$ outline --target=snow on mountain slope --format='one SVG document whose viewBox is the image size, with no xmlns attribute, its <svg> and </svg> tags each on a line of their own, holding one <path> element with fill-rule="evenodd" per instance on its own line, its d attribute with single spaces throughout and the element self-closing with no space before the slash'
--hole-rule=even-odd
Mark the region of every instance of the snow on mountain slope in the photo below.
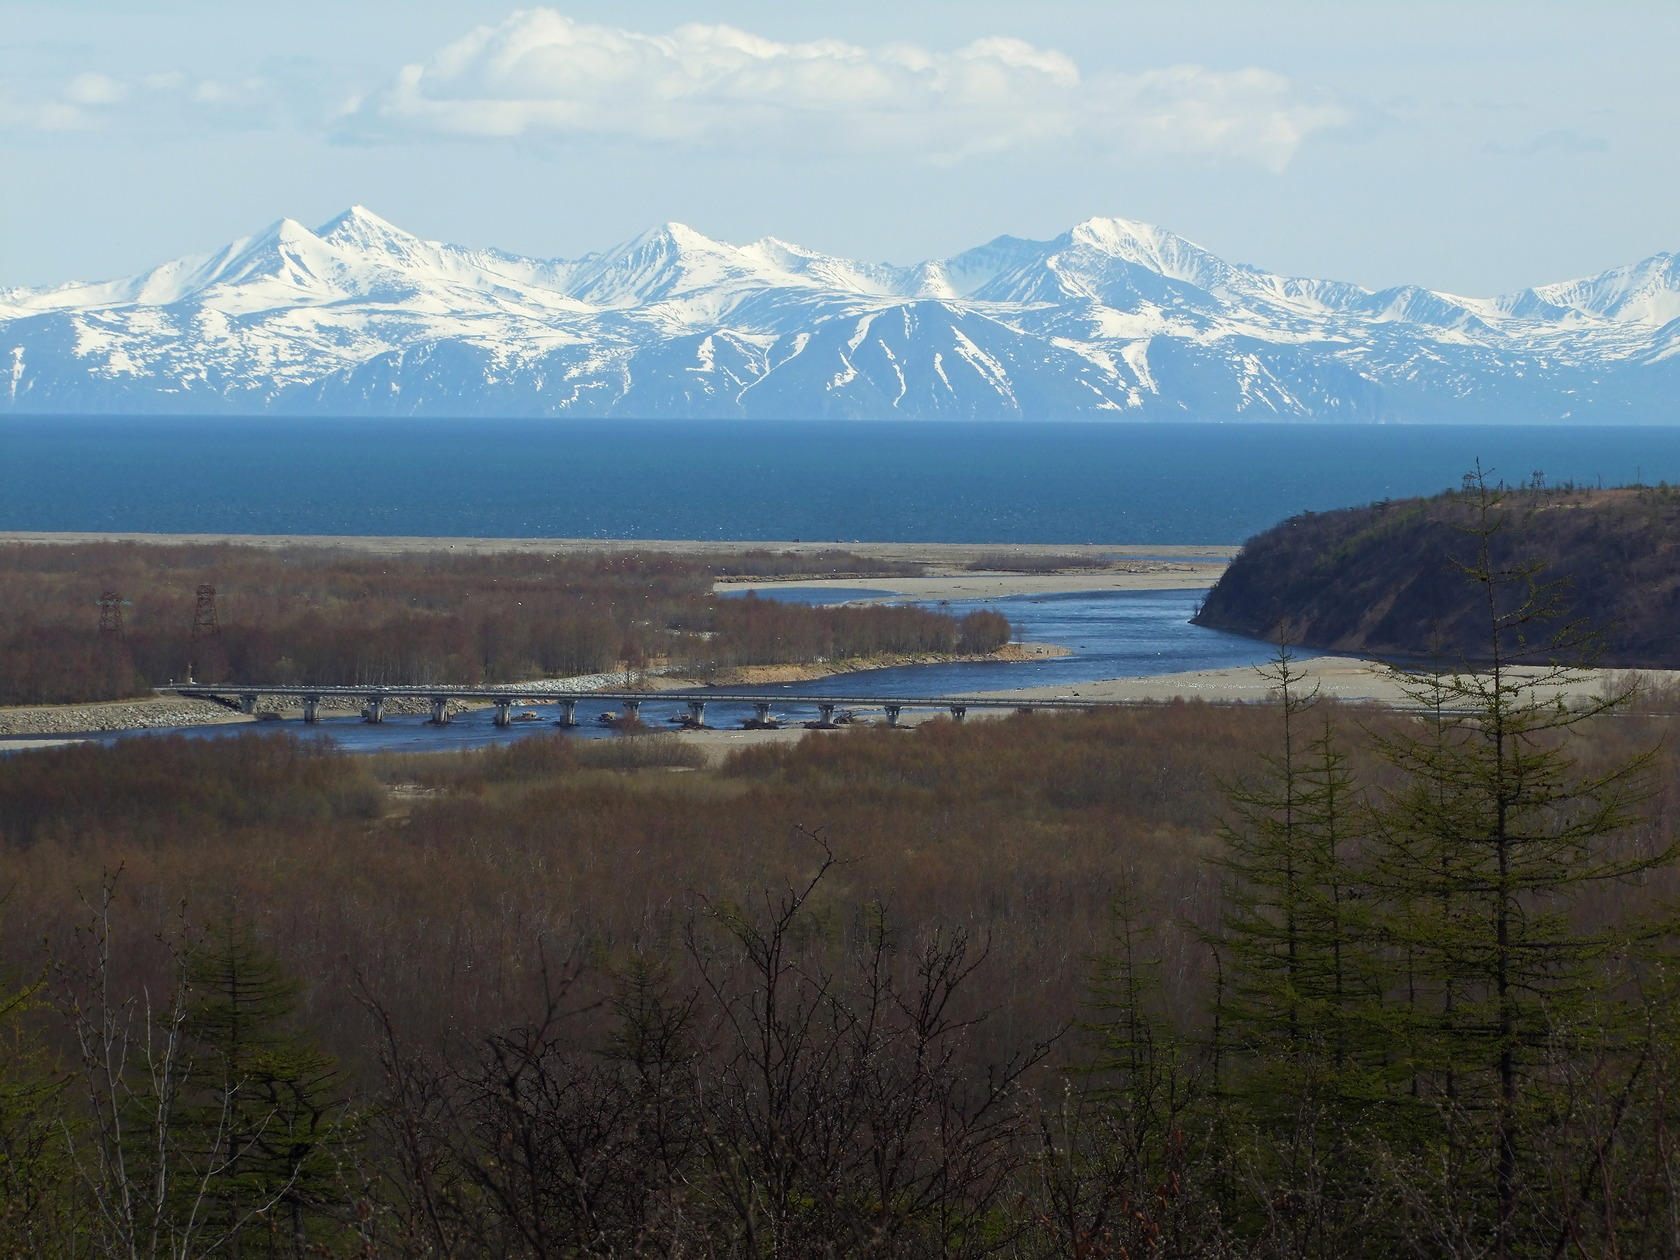
<svg viewBox="0 0 1680 1260">
<path fill-rule="evenodd" d="M 1619 322 L 1663 324 L 1680 318 L 1680 255 L 1663 253 L 1637 263 L 1619 267 L 1592 277 L 1539 287 L 1528 292 L 1549 305 Z"/>
<path fill-rule="evenodd" d="M 97 284 L 73 284 L 47 290 L 0 291 L 0 319 L 17 311 L 82 310 L 173 305 L 194 300 L 232 315 L 361 299 L 438 306 L 442 298 L 451 299 L 445 310 L 496 309 L 509 305 L 584 312 L 590 307 L 568 300 L 544 278 L 544 264 L 491 251 L 472 251 L 420 240 L 360 207 L 352 207 L 315 232 L 288 218 L 254 236 L 237 240 L 215 254 L 181 259 L 134 277 Z"/>
<path fill-rule="evenodd" d="M 673 222 L 585 258 L 546 260 L 425 241 L 356 206 L 314 231 L 285 219 L 254 236 L 120 280 L 0 292 L 0 396 L 13 412 L 196 412 L 1051 419 L 1278 419 L 1680 422 L 1680 258 L 1668 253 L 1593 277 L 1481 300 L 1405 286 L 1376 293 L 1343 282 L 1282 276 L 1228 261 L 1162 228 L 1121 218 L 1090 218 L 1049 242 L 1003 237 L 948 258 L 901 266 L 836 258 L 770 237 L 737 248 Z"/>
</svg>

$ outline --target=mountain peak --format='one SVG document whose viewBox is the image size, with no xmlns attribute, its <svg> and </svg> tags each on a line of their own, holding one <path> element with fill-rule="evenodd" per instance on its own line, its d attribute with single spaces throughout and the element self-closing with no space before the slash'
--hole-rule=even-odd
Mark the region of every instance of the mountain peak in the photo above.
<svg viewBox="0 0 1680 1260">
<path fill-rule="evenodd" d="M 362 224 L 379 227 L 391 231 L 400 231 L 394 225 L 363 205 L 353 204 L 329 220 L 318 229 L 318 233 L 323 235 L 341 226 L 349 224 Z"/>
<path fill-rule="evenodd" d="M 1169 239 L 1175 241 L 1183 239 L 1157 225 L 1116 216 L 1093 216 L 1075 225 L 1068 234 L 1071 238 L 1081 243 L 1103 246 L 1114 246 L 1147 242 L 1152 244 Z"/>
<path fill-rule="evenodd" d="M 1215 279 L 1208 265 L 1216 263 L 1215 271 L 1224 272 L 1229 266 L 1205 250 L 1177 234 L 1153 224 L 1117 217 L 1094 217 L 1077 224 L 1068 234 L 1068 239 L 1074 244 L 1144 267 L 1168 277 L 1204 285 Z"/>
<path fill-rule="evenodd" d="M 316 229 L 314 235 L 327 243 L 365 248 L 389 249 L 393 243 L 407 244 L 417 242 L 418 238 L 396 226 L 361 205 L 353 205 Z"/>
<path fill-rule="evenodd" d="M 1659 253 L 1643 260 L 1583 278 L 1534 288 L 1499 302 L 1513 310 L 1533 297 L 1549 305 L 1616 322 L 1663 324 L 1680 317 L 1680 256 L 1670 253 Z"/>
<path fill-rule="evenodd" d="M 290 217 L 286 217 L 272 224 L 268 230 L 255 239 L 259 242 L 268 239 L 283 243 L 289 243 L 317 239 L 317 235 L 299 221 Z"/>
<path fill-rule="evenodd" d="M 627 251 L 655 246 L 674 249 L 681 252 L 699 252 L 708 253 L 733 252 L 733 248 L 708 236 L 680 222 L 668 221 L 639 235 L 623 247 Z"/>
</svg>

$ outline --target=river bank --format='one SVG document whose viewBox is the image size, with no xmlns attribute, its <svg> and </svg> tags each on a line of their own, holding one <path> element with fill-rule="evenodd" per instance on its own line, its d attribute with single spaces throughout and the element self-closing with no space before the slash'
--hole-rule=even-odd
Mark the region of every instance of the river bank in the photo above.
<svg viewBox="0 0 1680 1260">
<path fill-rule="evenodd" d="M 778 587 L 792 586 L 812 590 L 876 591 L 878 596 L 849 596 L 847 602 L 889 602 L 899 598 L 925 602 L 999 599 L 1021 596 L 1117 591 L 1205 589 L 1215 584 L 1229 563 L 1223 559 L 1118 561 L 1102 569 L 1070 569 L 1047 573 L 1027 573 L 940 566 L 916 577 L 864 577 L 760 579 L 722 579 L 714 584 L 715 592 L 737 594 L 749 591 L 773 593 Z"/>
<path fill-rule="evenodd" d="M 1197 699 L 1220 703 L 1265 701 L 1275 696 L 1275 684 L 1255 668 L 1249 667 L 1195 670 L 1149 676 L 1098 680 L 1069 687 L 1019 688 L 987 693 L 994 698 L 1042 699 L 1066 697 L 1096 701 L 1164 701 Z M 1302 658 L 1294 665 L 1302 674 L 1301 689 L 1345 701 L 1400 706 L 1408 702 L 1396 679 L 1378 662 L 1359 658 L 1327 655 Z"/>
<path fill-rule="evenodd" d="M 977 693 L 992 698 L 1021 699 L 1075 698 L 1096 701 L 1146 702 L 1199 699 L 1218 703 L 1269 701 L 1276 698 L 1275 683 L 1252 666 L 1100 680 L 1069 687 L 1032 687 Z M 1301 673 L 1300 694 L 1316 693 L 1325 698 L 1397 708 L 1420 707 L 1406 692 L 1404 681 L 1380 661 L 1354 657 L 1329 655 L 1299 658 L 1294 665 Z M 1671 693 L 1680 688 L 1680 670 L 1626 670 L 1597 668 L 1575 671 L 1575 685 L 1541 691 L 1547 703 L 1561 696 L 1566 702 L 1592 699 L 1624 690 L 1637 677 L 1639 686 Z M 1518 678 L 1536 678 L 1550 672 L 1543 667 L 1512 667 L 1509 675 Z"/>
<path fill-rule="evenodd" d="M 251 723 L 258 720 L 209 701 L 169 696 L 55 706 L 0 707 L 0 736 L 68 735 L 187 726 Z"/>
</svg>

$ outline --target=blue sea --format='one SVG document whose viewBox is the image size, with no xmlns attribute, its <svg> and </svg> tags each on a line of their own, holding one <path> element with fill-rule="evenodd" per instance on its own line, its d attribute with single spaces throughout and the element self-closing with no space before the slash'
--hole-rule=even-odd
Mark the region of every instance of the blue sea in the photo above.
<svg viewBox="0 0 1680 1260">
<path fill-rule="evenodd" d="M 0 530 L 754 540 L 1164 544 L 1234 544 L 1292 514 L 1440 490 L 1456 484 L 1476 461 L 1513 483 L 1541 470 L 1550 482 L 1680 482 L 1680 427 L 1380 426 L 1300 424 L 1064 424 L 376 420 L 310 418 L 12 417 L 0 420 Z"/>
</svg>

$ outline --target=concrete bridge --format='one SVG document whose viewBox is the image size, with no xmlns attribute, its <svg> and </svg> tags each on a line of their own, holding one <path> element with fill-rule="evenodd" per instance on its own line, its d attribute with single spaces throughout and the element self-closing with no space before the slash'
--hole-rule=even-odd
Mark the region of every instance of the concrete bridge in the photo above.
<svg viewBox="0 0 1680 1260">
<path fill-rule="evenodd" d="M 690 726 L 703 727 L 707 704 L 751 705 L 759 722 L 768 721 L 772 709 L 794 706 L 816 708 L 821 725 L 832 725 L 836 710 L 854 708 L 883 709 L 889 725 L 896 725 L 903 710 L 942 710 L 961 721 L 969 709 L 1038 710 L 1081 710 L 1133 706 L 1133 701 L 1091 701 L 1079 699 L 1008 699 L 978 696 L 899 697 L 810 695 L 791 692 L 760 693 L 675 691 L 663 692 L 616 690 L 565 692 L 520 689 L 516 687 L 404 686 L 327 687 L 183 684 L 160 689 L 184 697 L 210 700 L 251 715 L 260 699 L 276 697 L 302 700 L 304 722 L 318 721 L 320 703 L 328 698 L 361 700 L 363 720 L 375 723 L 384 721 L 384 705 L 390 699 L 417 699 L 429 702 L 432 723 L 448 723 L 450 701 L 494 703 L 496 726 L 511 726 L 514 705 L 557 704 L 561 712 L 559 726 L 577 726 L 576 711 L 580 701 L 620 705 L 627 718 L 637 718 L 644 702 L 663 702 L 687 706 Z"/>
</svg>

